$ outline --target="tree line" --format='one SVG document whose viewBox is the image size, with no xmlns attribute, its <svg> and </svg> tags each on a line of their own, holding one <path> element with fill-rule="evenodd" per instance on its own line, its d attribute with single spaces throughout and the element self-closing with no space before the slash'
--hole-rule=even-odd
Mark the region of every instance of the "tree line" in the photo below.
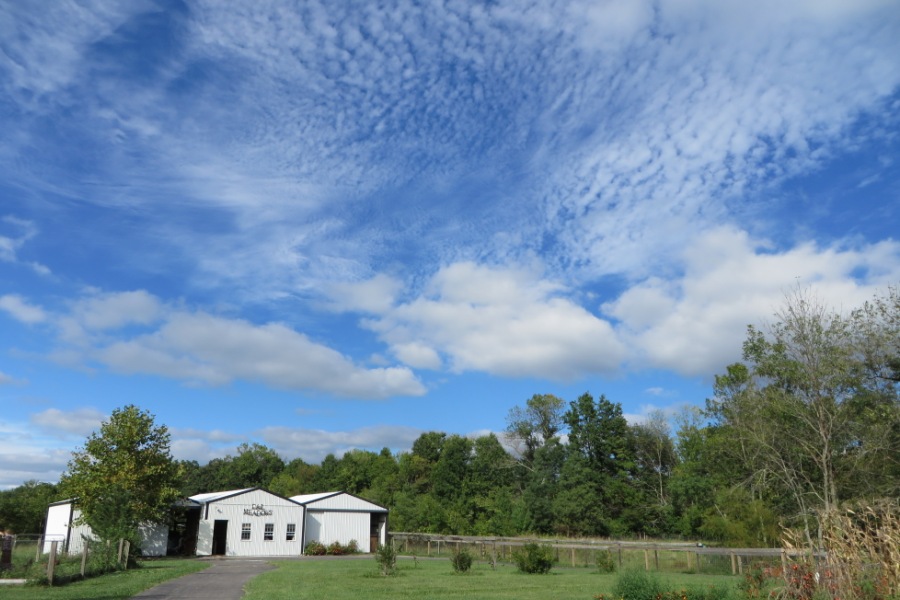
<svg viewBox="0 0 900 600">
<path fill-rule="evenodd" d="M 313 465 L 299 458 L 287 462 L 265 444 L 244 444 L 233 454 L 201 465 L 194 461 L 150 461 L 155 471 L 144 480 L 157 497 L 173 498 L 203 492 L 259 486 L 284 496 L 333 490 L 352 492 L 389 508 L 392 530 L 469 535 L 547 535 L 623 537 L 680 537 L 751 546 L 778 545 L 782 525 L 801 526 L 814 536 L 815 514 L 850 501 L 900 495 L 900 292 L 892 287 L 846 316 L 823 305 L 806 289 L 790 294 L 771 327 L 749 326 L 742 359 L 714 379 L 713 394 L 702 407 L 689 407 L 672 416 L 656 411 L 640 423 L 628 423 L 618 402 L 586 393 L 570 402 L 549 394 L 536 394 L 508 412 L 506 431 L 473 438 L 436 431 L 422 433 L 407 452 L 353 450 Z M 121 464 L 129 465 L 129 481 L 140 481 L 133 471 L 147 460 L 115 458 L 113 450 L 131 442 L 100 443 L 117 429 L 109 423 L 76 453 L 59 485 L 31 482 L 0 494 L 0 528 L 38 532 L 50 498 L 111 494 L 99 481 L 116 477 Z M 152 425 L 152 416 L 132 406 L 115 413 L 115 418 L 139 422 L 162 456 L 168 457 L 168 432 Z M 147 490 L 119 488 L 119 498 L 147 499 Z M 97 469 L 98 455 L 113 466 L 107 473 Z"/>
</svg>

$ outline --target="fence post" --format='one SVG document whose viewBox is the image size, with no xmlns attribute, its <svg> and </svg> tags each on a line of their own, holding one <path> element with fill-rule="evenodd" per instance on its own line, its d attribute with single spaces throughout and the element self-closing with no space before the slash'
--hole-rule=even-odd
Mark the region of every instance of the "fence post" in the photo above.
<svg viewBox="0 0 900 600">
<path fill-rule="evenodd" d="M 731 552 L 730 553 L 731 561 L 731 565 L 732 575 L 736 575 L 737 574 L 736 561 L 736 557 L 733 551 Z"/>
<path fill-rule="evenodd" d="M 81 565 L 81 577 L 83 578 L 85 577 L 87 560 L 88 557 L 89 547 L 86 542 L 83 546 Z"/>
<path fill-rule="evenodd" d="M 48 583 L 52 586 L 53 582 L 53 578 L 58 546 L 58 542 L 54 541 L 51 544 L 50 554 L 48 562 L 47 573 Z"/>
<path fill-rule="evenodd" d="M 43 544 L 45 543 L 43 534 L 38 538 L 38 544 L 36 550 L 35 559 L 35 563 L 39 562 L 42 552 Z"/>
<path fill-rule="evenodd" d="M 650 570 L 649 563 L 649 550 L 645 549 L 644 550 L 645 568 L 646 572 Z"/>
<path fill-rule="evenodd" d="M 783 547 L 780 554 L 783 572 L 786 575 L 788 571 L 787 558 L 786 551 Z"/>
<path fill-rule="evenodd" d="M 430 556 L 431 546 L 431 542 L 430 537 L 427 542 L 427 548 L 426 552 L 427 556 Z"/>
<path fill-rule="evenodd" d="M 575 547 L 571 548 L 571 559 L 572 567 L 576 567 L 576 562 L 575 558 L 576 552 Z"/>
<path fill-rule="evenodd" d="M 654 547 L 654 558 L 656 571 L 660 571 L 659 564 L 659 560 L 658 549 Z"/>
</svg>

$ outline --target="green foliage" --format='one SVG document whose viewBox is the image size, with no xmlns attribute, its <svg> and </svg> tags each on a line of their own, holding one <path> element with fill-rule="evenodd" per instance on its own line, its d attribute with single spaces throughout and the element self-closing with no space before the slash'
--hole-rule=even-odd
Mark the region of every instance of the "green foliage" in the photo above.
<svg viewBox="0 0 900 600">
<path fill-rule="evenodd" d="M 450 558 L 454 571 L 458 573 L 463 573 L 469 571 L 473 562 L 473 556 L 467 549 L 463 548 L 453 554 Z"/>
<path fill-rule="evenodd" d="M 397 568 L 396 566 L 398 553 L 391 543 L 384 545 L 379 545 L 374 555 L 375 560 L 379 567 L 380 571 L 383 576 L 391 576 L 396 574 Z"/>
<path fill-rule="evenodd" d="M 608 550 L 604 550 L 596 553 L 595 560 L 597 568 L 600 573 L 612 573 L 616 571 L 617 565 L 612 553 Z"/>
<path fill-rule="evenodd" d="M 663 582 L 657 574 L 639 570 L 627 570 L 619 574 L 613 587 L 613 597 L 623 600 L 657 600 L 666 591 Z"/>
<path fill-rule="evenodd" d="M 30 480 L 15 488 L 8 490 L 0 491 L 0 531 L 6 531 L 19 534 L 41 532 L 43 520 L 46 515 L 48 504 L 60 498 L 56 485 Z"/>
<path fill-rule="evenodd" d="M 541 545 L 534 543 L 528 543 L 523 546 L 513 554 L 513 558 L 519 571 L 530 574 L 545 574 L 550 571 L 555 561 L 553 548 L 547 545 Z"/>
<path fill-rule="evenodd" d="M 100 431 L 91 434 L 82 449 L 75 451 L 60 485 L 67 495 L 76 498 L 84 520 L 97 532 L 135 530 L 142 523 L 163 522 L 168 516 L 171 504 L 179 495 L 178 469 L 169 452 L 169 434 L 166 427 L 155 425 L 153 415 L 131 404 L 121 409 L 114 410 L 109 420 L 101 425 Z"/>
<path fill-rule="evenodd" d="M 327 555 L 328 549 L 325 545 L 320 542 L 316 541 L 311 541 L 307 543 L 304 549 L 304 554 L 314 556 L 318 556 Z"/>
<path fill-rule="evenodd" d="M 760 500 L 752 498 L 748 492 L 741 488 L 734 488 L 717 493 L 715 497 L 715 508 L 711 508 L 705 516 L 704 522 L 699 531 L 705 539 L 717 541 L 733 547 L 775 547 L 779 545 L 781 530 L 777 516 L 772 509 Z"/>
<path fill-rule="evenodd" d="M 351 540 L 348 544 L 344 545 L 337 541 L 333 542 L 326 547 L 323 545 L 316 542 L 311 542 L 307 545 L 307 549 L 310 549 L 310 545 L 317 544 L 311 548 L 319 555 L 325 554 L 335 556 L 340 556 L 359 553 L 359 547 L 356 540 Z"/>
<path fill-rule="evenodd" d="M 99 504 L 95 509 L 90 522 L 93 533 L 98 537 L 99 541 L 87 540 L 91 554 L 95 554 L 102 563 L 101 569 L 105 571 L 117 569 L 118 540 L 127 540 L 130 545 L 129 560 L 132 566 L 136 565 L 135 558 L 140 552 L 141 537 L 131 509 L 134 503 L 132 493 L 122 487 L 115 487 L 110 490 L 106 502 Z"/>
</svg>

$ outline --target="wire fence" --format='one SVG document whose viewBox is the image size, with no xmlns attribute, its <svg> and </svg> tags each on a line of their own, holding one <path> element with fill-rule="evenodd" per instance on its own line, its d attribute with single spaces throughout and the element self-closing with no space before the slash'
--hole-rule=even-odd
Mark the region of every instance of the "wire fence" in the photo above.
<svg viewBox="0 0 900 600">
<path fill-rule="evenodd" d="M 130 545 L 127 540 L 109 541 L 105 542 L 93 541 L 85 543 L 80 551 L 75 553 L 65 553 L 64 536 L 45 536 L 38 534 L 20 534 L 13 536 L 7 536 L 0 540 L 0 547 L 10 549 L 8 557 L 4 550 L 0 578 L 7 579 L 21 579 L 59 585 L 67 582 L 117 570 L 123 570 L 127 568 L 130 555 Z"/>
<path fill-rule="evenodd" d="M 597 567 L 599 561 L 614 564 L 619 570 L 638 569 L 677 573 L 729 574 L 740 575 L 752 565 L 775 566 L 783 565 L 792 552 L 776 548 L 724 548 L 682 543 L 615 541 L 605 540 L 588 540 L 455 536 L 400 532 L 393 532 L 391 536 L 393 545 L 400 553 L 424 557 L 448 557 L 464 549 L 483 560 L 503 563 L 512 562 L 514 553 L 526 544 L 535 543 L 553 548 L 558 565 L 575 568 Z"/>
</svg>

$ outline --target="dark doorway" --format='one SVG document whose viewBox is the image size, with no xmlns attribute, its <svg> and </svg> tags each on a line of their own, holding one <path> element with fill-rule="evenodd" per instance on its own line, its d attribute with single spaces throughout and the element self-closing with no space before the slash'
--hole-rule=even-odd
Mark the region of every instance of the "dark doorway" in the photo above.
<svg viewBox="0 0 900 600">
<path fill-rule="evenodd" d="M 375 513 L 370 513 L 370 552 L 377 552 L 378 547 L 380 544 L 381 533 L 386 524 L 387 515 Z"/>
<path fill-rule="evenodd" d="M 227 546 L 227 532 L 228 520 L 215 520 L 214 524 L 212 550 L 212 555 L 225 555 Z"/>
<path fill-rule="evenodd" d="M 179 507 L 174 510 L 170 520 L 167 550 L 167 555 L 174 556 L 191 556 L 196 554 L 196 547 L 201 511 L 199 507 L 183 508 Z"/>
</svg>

